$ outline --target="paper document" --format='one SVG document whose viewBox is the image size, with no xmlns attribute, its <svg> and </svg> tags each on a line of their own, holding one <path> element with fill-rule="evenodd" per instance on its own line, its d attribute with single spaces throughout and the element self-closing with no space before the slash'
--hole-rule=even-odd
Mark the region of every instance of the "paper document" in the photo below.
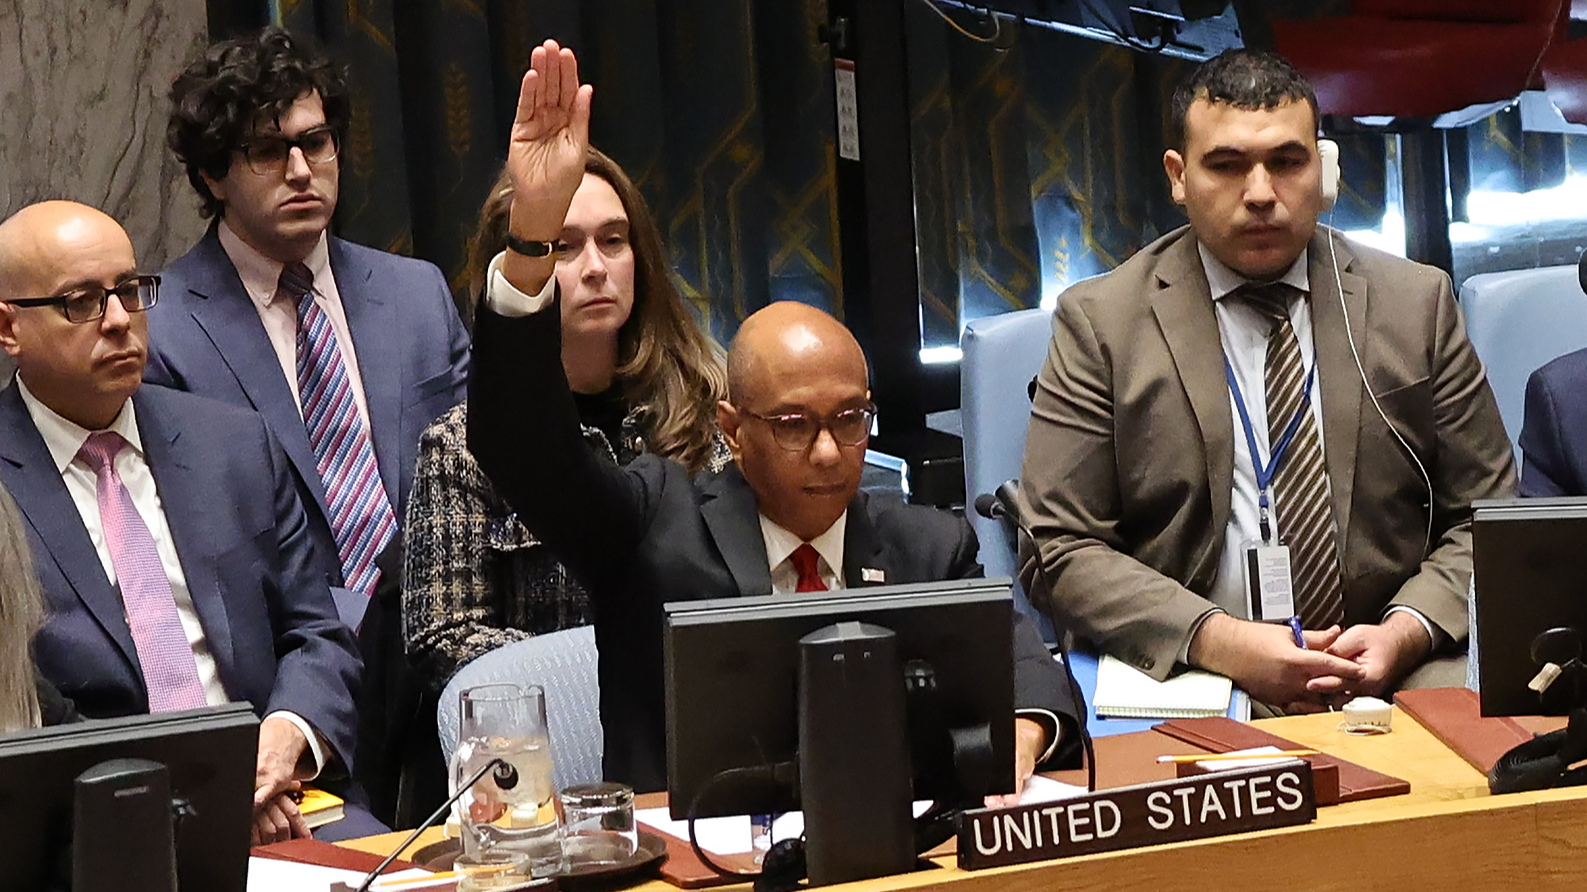
<svg viewBox="0 0 1587 892">
<path fill-rule="evenodd" d="M 695 833 L 700 846 L 708 852 L 720 855 L 747 854 L 752 851 L 750 816 L 730 816 L 695 820 Z M 688 820 L 675 821 L 670 818 L 668 807 L 635 810 L 635 820 L 660 832 L 687 842 L 689 838 Z M 772 825 L 772 841 L 777 842 L 798 837 L 804 829 L 802 812 L 796 811 L 778 815 Z M 913 804 L 913 814 L 917 817 L 925 812 L 930 805 L 930 801 L 918 801 Z"/>
<path fill-rule="evenodd" d="M 1194 718 L 1226 715 L 1234 686 L 1228 678 L 1200 670 L 1187 670 L 1160 682 L 1112 656 L 1104 656 L 1098 665 L 1096 689 L 1092 699 L 1097 716 L 1128 718 Z"/>
<path fill-rule="evenodd" d="M 1084 786 L 1073 785 L 1038 775 L 1033 775 L 1021 792 L 1019 804 L 1025 805 L 1066 799 L 1086 795 L 1088 791 Z"/>
<path fill-rule="evenodd" d="M 344 882 L 355 888 L 363 881 L 366 873 L 260 857 L 250 857 L 246 892 L 325 892 L 332 883 Z M 431 875 L 431 871 L 415 868 L 383 874 L 371 890 L 387 889 L 392 881 L 410 880 Z M 420 882 L 409 882 L 396 886 L 401 890 L 418 890 L 432 887 Z M 442 885 L 455 885 L 455 881 L 439 880 Z"/>
</svg>

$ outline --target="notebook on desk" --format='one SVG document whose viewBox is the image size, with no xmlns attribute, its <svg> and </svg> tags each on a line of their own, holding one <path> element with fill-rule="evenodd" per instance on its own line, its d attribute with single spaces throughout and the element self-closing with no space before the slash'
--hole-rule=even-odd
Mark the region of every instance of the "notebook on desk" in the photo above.
<svg viewBox="0 0 1587 892">
<path fill-rule="evenodd" d="M 1160 682 L 1109 654 L 1099 661 L 1095 692 L 1093 696 L 1096 715 L 1110 718 L 1196 718 L 1226 715 L 1234 687 L 1228 678 L 1200 670 L 1189 670 L 1178 673 Z"/>
</svg>

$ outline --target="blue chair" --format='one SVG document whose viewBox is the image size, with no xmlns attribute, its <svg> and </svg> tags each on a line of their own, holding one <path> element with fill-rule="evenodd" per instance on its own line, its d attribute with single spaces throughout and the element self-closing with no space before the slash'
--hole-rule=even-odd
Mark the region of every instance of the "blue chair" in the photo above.
<svg viewBox="0 0 1587 892">
<path fill-rule="evenodd" d="M 1587 295 L 1583 292 L 1577 265 L 1571 265 L 1476 275 L 1461 285 L 1460 300 L 1470 339 L 1488 374 L 1506 429 L 1513 443 L 1518 442 L 1524 418 L 1524 397 L 1527 380 L 1534 371 L 1554 358 L 1587 346 Z M 1522 458 L 1516 446 L 1517 463 Z"/>
<path fill-rule="evenodd" d="M 540 684 L 545 690 L 547 719 L 554 763 L 553 778 L 555 789 L 602 780 L 603 737 L 600 719 L 596 645 L 592 626 L 586 626 L 540 635 L 496 649 L 469 662 L 456 673 L 440 695 L 437 713 L 438 731 L 442 753 L 449 766 L 459 737 L 460 692 L 476 686 L 491 683 Z"/>
<path fill-rule="evenodd" d="M 994 492 L 1001 484 L 1020 475 L 1030 411 L 1029 384 L 1043 365 L 1051 337 L 1052 311 L 1042 309 L 1030 309 L 976 319 L 967 324 L 961 336 L 961 405 L 967 506 L 979 495 Z M 981 517 L 972 510 L 966 512 L 980 540 L 980 560 L 989 576 L 1018 577 L 1018 560 L 1011 537 L 1000 523 Z M 1047 641 L 1054 640 L 1051 625 L 1029 602 L 1017 581 L 1015 589 L 1016 607 L 1036 621 Z"/>
</svg>

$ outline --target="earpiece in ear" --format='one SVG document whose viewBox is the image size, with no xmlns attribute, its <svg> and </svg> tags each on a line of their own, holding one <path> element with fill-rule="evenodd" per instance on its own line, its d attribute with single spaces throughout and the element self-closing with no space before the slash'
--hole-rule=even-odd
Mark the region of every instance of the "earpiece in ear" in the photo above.
<svg viewBox="0 0 1587 892">
<path fill-rule="evenodd" d="M 1317 145 L 1321 166 L 1320 182 L 1324 210 L 1332 209 L 1338 198 L 1340 185 L 1340 149 L 1335 141 L 1328 139 L 1319 139 Z"/>
</svg>

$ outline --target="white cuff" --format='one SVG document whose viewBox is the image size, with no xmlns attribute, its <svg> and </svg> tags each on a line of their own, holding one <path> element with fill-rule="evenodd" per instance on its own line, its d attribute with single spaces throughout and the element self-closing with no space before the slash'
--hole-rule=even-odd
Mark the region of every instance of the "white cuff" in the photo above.
<svg viewBox="0 0 1587 892">
<path fill-rule="evenodd" d="M 538 295 L 531 296 L 521 291 L 510 283 L 500 269 L 506 252 L 502 251 L 494 257 L 488 267 L 485 301 L 488 308 L 500 315 L 510 317 L 526 316 L 541 311 L 553 302 L 557 281 L 553 274 Z"/>
<path fill-rule="evenodd" d="M 265 716 L 265 720 L 276 718 L 284 719 L 294 724 L 303 734 L 307 742 L 309 754 L 312 761 L 312 772 L 309 776 L 296 779 L 303 780 L 312 780 L 318 777 L 326 764 L 325 747 L 319 735 L 305 719 L 291 711 L 279 710 Z"/>
<path fill-rule="evenodd" d="M 1403 605 L 1395 605 L 1384 612 L 1384 619 L 1397 612 L 1403 612 L 1412 616 L 1421 623 L 1428 635 L 1431 648 L 1435 649 L 1440 645 L 1442 638 L 1440 633 L 1427 618 L 1418 610 L 1412 607 Z"/>
<path fill-rule="evenodd" d="M 1036 767 L 1042 765 L 1052 756 L 1060 742 L 1063 726 L 1057 715 L 1050 710 L 1032 707 L 1016 709 L 1015 713 L 1016 717 L 1024 717 L 1038 722 L 1045 728 L 1050 729 L 1050 738 L 1048 747 L 1039 755 L 1035 762 Z"/>
</svg>

